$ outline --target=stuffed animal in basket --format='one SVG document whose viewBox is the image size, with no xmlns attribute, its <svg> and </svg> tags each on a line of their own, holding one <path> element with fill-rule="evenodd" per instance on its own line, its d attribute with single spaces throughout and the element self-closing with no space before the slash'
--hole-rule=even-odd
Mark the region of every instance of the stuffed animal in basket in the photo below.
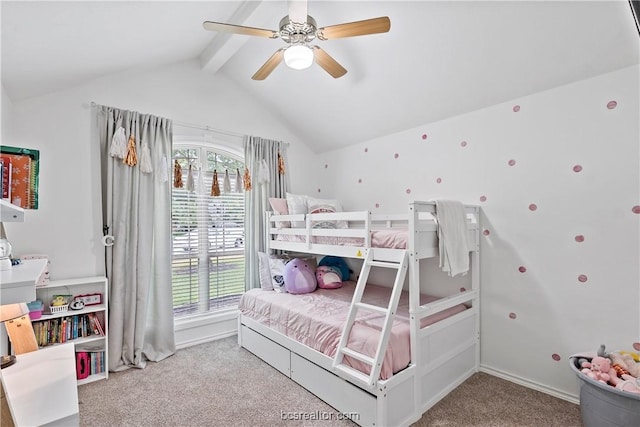
<svg viewBox="0 0 640 427">
<path fill-rule="evenodd" d="M 611 361 L 607 358 L 599 356 L 595 356 L 590 362 L 584 362 L 582 365 L 583 368 L 581 372 L 591 378 L 603 383 L 608 383 L 611 378 L 610 371 L 612 370 L 611 365 Z M 615 376 L 615 370 L 614 373 Z"/>
<path fill-rule="evenodd" d="M 311 265 L 308 261 L 298 258 L 296 258 L 286 264 L 283 274 L 286 292 L 293 294 L 301 294 L 314 292 L 317 287 L 316 277 Z"/>
</svg>

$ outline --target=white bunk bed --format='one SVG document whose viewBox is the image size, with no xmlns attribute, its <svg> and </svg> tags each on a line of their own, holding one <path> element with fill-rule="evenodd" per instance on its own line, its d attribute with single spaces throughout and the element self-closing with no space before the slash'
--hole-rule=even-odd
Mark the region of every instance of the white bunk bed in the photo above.
<svg viewBox="0 0 640 427">
<path fill-rule="evenodd" d="M 427 410 L 479 369 L 479 327 L 479 207 L 465 206 L 470 254 L 470 288 L 420 306 L 420 259 L 438 257 L 437 217 L 435 202 L 416 202 L 409 203 L 408 213 L 395 215 L 374 215 L 369 212 L 349 212 L 297 215 L 267 215 L 267 249 L 362 259 L 363 264 L 350 310 L 356 313 L 362 295 L 371 268 L 390 267 L 398 269 L 389 306 L 378 310 L 393 321 L 399 293 L 405 283 L 404 272 L 408 273 L 410 348 L 411 360 L 408 366 L 387 379 L 379 379 L 379 362 L 386 349 L 389 333 L 382 328 L 379 352 L 369 358 L 345 348 L 353 317 L 349 314 L 335 357 L 327 356 L 244 314 L 239 314 L 238 343 L 310 391 L 343 414 L 351 414 L 353 422 L 365 426 L 405 426 L 417 421 Z M 372 233 L 387 229 L 407 229 L 407 244 L 401 249 L 372 247 Z M 466 310 L 421 328 L 422 319 L 464 303 Z M 343 364 L 343 356 L 369 361 L 372 366 L 371 374 L 365 374 Z M 313 222 L 320 221 L 348 221 L 348 228 L 328 229 L 312 228 Z M 306 227 L 294 228 L 277 228 L 275 224 L 282 221 L 302 221 Z M 372 307 L 359 307 L 367 311 Z"/>
</svg>

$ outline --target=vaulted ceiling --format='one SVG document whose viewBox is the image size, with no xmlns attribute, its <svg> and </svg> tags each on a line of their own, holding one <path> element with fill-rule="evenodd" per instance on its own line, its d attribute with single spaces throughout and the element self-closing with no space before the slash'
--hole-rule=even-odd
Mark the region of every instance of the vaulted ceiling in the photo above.
<svg viewBox="0 0 640 427">
<path fill-rule="evenodd" d="M 265 81 L 255 81 L 250 78 L 284 42 L 280 40 L 205 31 L 201 23 L 207 20 L 278 30 L 278 23 L 288 10 L 287 1 L 268 0 L 260 1 L 140 1 L 82 1 L 64 2 L 2 1 L 2 86 L 14 102 L 78 85 L 107 74 L 198 59 L 203 73 L 228 77 L 271 108 L 314 150 L 321 152 L 464 113 L 632 65 L 640 62 L 640 39 L 627 1 L 339 1 L 308 0 L 308 12 L 321 27 L 382 16 L 391 18 L 389 33 L 315 42 L 348 70 L 346 75 L 336 80 L 315 64 L 307 70 L 295 71 L 281 63 Z"/>
</svg>

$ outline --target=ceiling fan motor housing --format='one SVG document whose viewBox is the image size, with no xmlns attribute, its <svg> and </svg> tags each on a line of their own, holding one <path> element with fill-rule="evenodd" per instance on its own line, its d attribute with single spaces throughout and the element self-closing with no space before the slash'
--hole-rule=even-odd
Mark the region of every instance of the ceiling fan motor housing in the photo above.
<svg viewBox="0 0 640 427">
<path fill-rule="evenodd" d="M 279 26 L 280 28 L 280 38 L 287 43 L 292 44 L 299 44 L 311 42 L 316 38 L 317 25 L 315 20 L 311 16 L 307 16 L 307 22 L 299 23 L 291 21 L 288 15 L 281 19 Z"/>
</svg>

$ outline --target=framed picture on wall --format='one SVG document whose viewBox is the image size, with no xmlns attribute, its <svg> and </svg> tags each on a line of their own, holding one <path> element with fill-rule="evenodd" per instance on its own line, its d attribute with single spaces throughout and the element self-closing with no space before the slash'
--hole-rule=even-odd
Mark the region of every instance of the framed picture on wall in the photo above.
<svg viewBox="0 0 640 427">
<path fill-rule="evenodd" d="M 38 209 L 38 201 L 39 163 L 40 159 L 39 150 L 7 146 L 0 146 L 0 169 L 2 173 L 2 198 L 11 203 L 25 209 Z"/>
</svg>

